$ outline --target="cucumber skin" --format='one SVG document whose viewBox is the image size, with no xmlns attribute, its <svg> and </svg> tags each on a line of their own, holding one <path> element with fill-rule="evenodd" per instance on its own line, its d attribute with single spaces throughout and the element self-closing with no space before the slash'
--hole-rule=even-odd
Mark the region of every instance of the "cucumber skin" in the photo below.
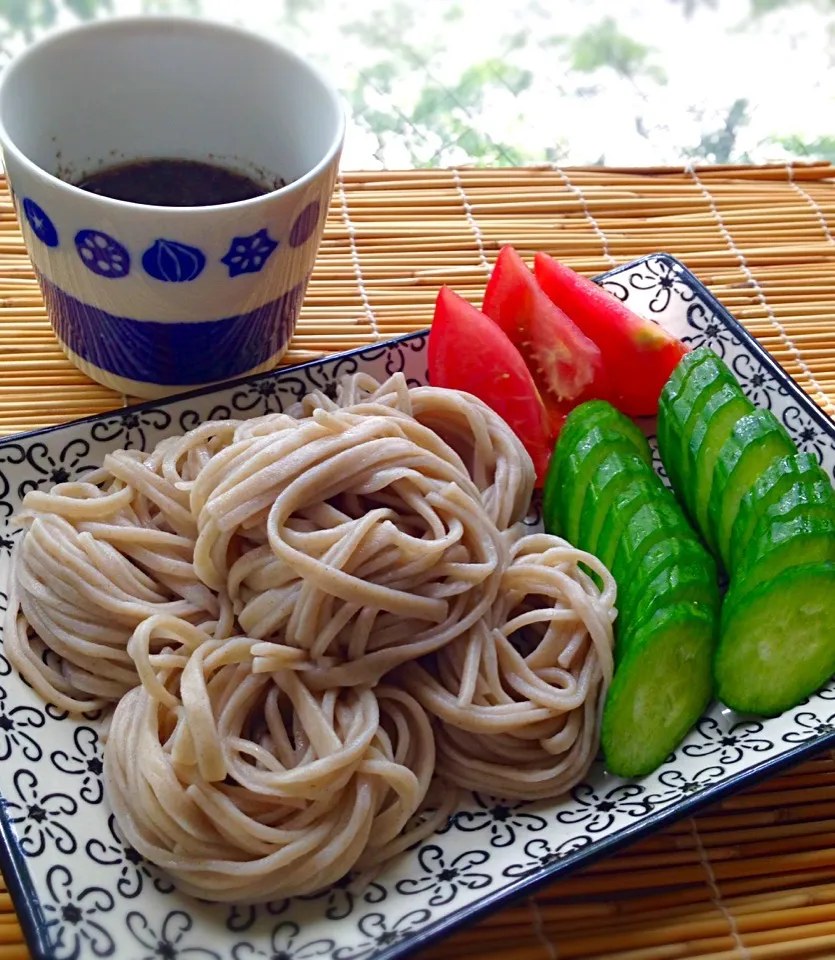
<svg viewBox="0 0 835 960">
<path fill-rule="evenodd" d="M 567 462 L 577 445 L 597 423 L 606 423 L 622 428 L 621 433 L 632 440 L 639 456 L 651 466 L 652 454 L 648 442 L 638 427 L 606 401 L 593 400 L 582 404 L 572 410 L 564 423 L 548 468 L 543 486 L 542 512 L 545 529 L 550 534 L 564 536 L 565 519 L 562 515 L 561 498 L 560 493 L 567 481 Z"/>
<path fill-rule="evenodd" d="M 655 499 L 644 503 L 641 508 L 630 515 L 617 544 L 611 562 L 610 569 L 616 581 L 620 582 L 628 576 L 629 572 L 656 543 L 669 536 L 676 535 L 684 539 L 698 541 L 675 498 L 659 479 L 658 488 L 654 491 Z M 638 518 L 642 510 L 646 510 L 644 517 Z M 655 520 L 660 522 L 650 523 L 654 515 Z"/>
<path fill-rule="evenodd" d="M 729 539 L 733 524 L 733 519 L 729 524 L 725 513 L 734 507 L 729 498 L 737 487 L 745 471 L 752 473 L 752 459 L 766 457 L 769 466 L 778 459 L 792 454 L 796 449 L 785 428 L 769 410 L 758 410 L 737 421 L 717 457 L 708 507 L 708 523 L 711 540 L 716 544 L 725 568 L 729 567 L 730 544 Z M 741 497 L 737 497 L 736 510 L 738 511 Z"/>
<path fill-rule="evenodd" d="M 596 555 L 601 531 L 606 519 L 610 514 L 618 495 L 631 481 L 646 477 L 646 463 L 636 454 L 625 455 L 617 451 L 609 451 L 600 462 L 595 470 L 584 496 L 579 528 L 577 544 L 582 550 Z"/>
<path fill-rule="evenodd" d="M 717 354 L 707 346 L 702 345 L 684 354 L 671 373 L 660 394 L 659 403 L 672 403 L 682 390 L 685 382 L 694 368 L 706 360 L 711 358 L 718 359 Z"/>
<path fill-rule="evenodd" d="M 805 565 L 804 560 L 813 560 L 817 562 L 835 561 L 835 513 L 823 507 L 820 512 L 804 511 L 789 519 L 775 521 L 770 528 L 771 540 L 764 539 L 749 547 L 741 570 L 735 575 L 732 585 L 740 593 L 749 593 L 763 583 L 768 583 L 793 567 Z M 791 559 L 793 546 L 799 549 L 796 560 Z"/>
<path fill-rule="evenodd" d="M 618 661 L 627 656 L 637 634 L 647 625 L 652 622 L 674 605 L 686 603 L 703 610 L 717 623 L 721 605 L 715 564 L 706 551 L 704 557 L 707 562 L 703 565 L 691 564 L 675 564 L 664 570 L 647 585 L 648 589 L 654 588 L 650 601 L 644 609 L 633 610 L 632 615 L 623 621 L 625 625 L 618 633 L 615 650 Z M 619 618 L 614 625 L 621 623 Z"/>
<path fill-rule="evenodd" d="M 595 553 L 621 584 L 629 582 L 630 618 L 619 617 L 616 626 L 624 641 L 616 644 L 617 665 L 613 691 L 643 690 L 642 668 L 665 672 L 671 688 L 683 691 L 678 702 L 686 715 L 671 737 L 667 730 L 661 754 L 652 753 L 653 769 L 674 749 L 709 701 L 711 690 L 710 658 L 718 627 L 718 591 L 713 560 L 700 544 L 674 494 L 665 487 L 651 465 L 648 444 L 641 433 L 640 442 L 630 442 L 637 427 L 619 414 L 614 415 L 601 403 L 576 409 L 566 422 L 546 479 L 544 510 L 547 530 L 557 529 L 583 549 Z M 651 644 L 675 643 L 675 623 L 690 624 L 682 654 L 672 645 L 667 653 Z M 610 753 L 616 756 L 618 749 L 631 750 L 616 729 L 607 733 Z M 696 658 L 703 674 L 694 686 L 680 671 Z M 641 611 L 641 591 L 664 585 L 664 590 Z M 640 712 L 634 728 L 640 737 L 653 737 L 652 728 L 637 729 L 651 717 L 651 709 L 642 721 Z M 702 632 L 710 649 L 695 654 L 691 648 Z M 642 570 L 646 580 L 630 583 L 631 571 Z M 639 650 L 655 650 L 652 661 L 645 664 Z M 586 518 L 602 508 L 605 514 L 602 520 Z M 642 707 L 624 702 L 623 708 L 640 711 Z M 626 679 L 618 680 L 622 664 L 626 664 Z M 618 464 L 630 465 L 619 475 L 614 471 Z M 701 357 L 701 363 L 711 361 L 712 355 Z M 642 562 L 652 554 L 645 568 Z"/>
<path fill-rule="evenodd" d="M 686 448 L 690 434 L 689 424 L 694 424 L 712 395 L 724 384 L 738 385 L 723 362 L 711 351 L 701 348 L 704 352 L 700 361 L 691 367 L 678 393 L 670 392 L 668 402 L 659 402 L 658 427 L 659 453 L 674 489 L 683 492 L 685 482 L 684 474 L 687 463 Z"/>
<path fill-rule="evenodd" d="M 628 623 L 636 614 L 635 605 L 639 604 L 649 585 L 664 571 L 673 566 L 690 566 L 696 563 L 707 563 L 716 580 L 715 563 L 699 541 L 692 537 L 684 538 L 672 536 L 653 545 L 643 556 L 623 585 L 619 585 L 618 600 L 619 618 Z"/>
<path fill-rule="evenodd" d="M 565 538 L 573 543 L 577 542 L 582 513 L 589 482 L 596 468 L 609 452 L 616 451 L 626 455 L 635 451 L 633 442 L 615 427 L 602 423 L 596 423 L 574 447 L 567 459 L 561 488 L 556 495 L 556 504 Z M 647 466 L 647 473 L 651 472 L 651 468 Z"/>
<path fill-rule="evenodd" d="M 652 461 L 651 451 L 647 440 L 640 428 L 608 402 L 601 400 L 593 400 L 582 403 L 571 411 L 561 429 L 557 445 L 558 450 L 560 446 L 573 448 L 579 440 L 583 438 L 593 426 L 600 424 L 608 424 L 634 442 L 637 451 L 649 465 Z M 571 453 L 570 449 L 565 453 Z"/>
<path fill-rule="evenodd" d="M 760 584 L 752 591 L 747 591 L 738 584 L 733 584 L 726 597 L 721 614 L 719 641 L 713 663 L 714 683 L 718 698 L 727 706 L 739 712 L 768 717 L 777 716 L 796 706 L 822 686 L 835 671 L 835 630 L 827 629 L 832 639 L 832 652 L 828 663 L 821 668 L 818 675 L 801 687 L 789 691 L 788 682 L 792 677 L 792 663 L 789 655 L 779 672 L 787 678 L 785 695 L 766 702 L 753 691 L 750 672 L 746 669 L 744 677 L 738 677 L 727 665 L 731 647 L 737 642 L 733 635 L 734 624 L 757 604 L 765 602 L 788 583 L 795 598 L 804 587 L 808 590 L 814 581 L 819 579 L 827 585 L 825 594 L 831 605 L 831 616 L 826 619 L 830 625 L 835 621 L 835 562 L 826 562 L 796 565 L 787 569 L 780 575 Z M 797 626 L 797 618 L 789 610 L 788 617 Z M 785 612 L 785 605 L 781 604 L 779 610 Z"/>
<path fill-rule="evenodd" d="M 758 521 L 771 506 L 775 504 L 796 481 L 808 478 L 811 482 L 822 478 L 829 482 L 827 477 L 813 454 L 799 453 L 785 457 L 771 465 L 755 483 L 742 500 L 732 530 L 729 563 L 729 571 L 732 575 L 739 567 L 739 563 L 754 532 Z"/>
<path fill-rule="evenodd" d="M 700 347 L 684 356 L 675 368 L 662 389 L 659 401 L 656 432 L 659 454 L 672 484 L 676 487 L 673 471 L 677 468 L 677 457 L 672 455 L 673 445 L 671 438 L 671 419 L 674 415 L 675 402 L 686 389 L 692 372 L 706 361 L 715 355 L 709 348 Z"/>
<path fill-rule="evenodd" d="M 711 538 L 707 517 L 708 506 L 715 475 L 715 465 L 719 450 L 726 437 L 722 435 L 730 432 L 737 421 L 755 409 L 739 390 L 724 384 L 710 399 L 702 412 L 703 419 L 697 423 L 689 440 L 689 453 L 693 471 L 686 498 L 701 535 L 713 553 L 717 555 L 716 545 Z"/>
<path fill-rule="evenodd" d="M 597 555 L 615 577 L 613 566 L 616 552 L 623 538 L 625 528 L 635 514 L 652 501 L 652 496 L 656 493 L 655 482 L 661 483 L 659 478 L 650 475 L 649 470 L 646 475 L 633 480 L 612 500 L 609 512 L 603 523 L 598 538 Z"/>
<path fill-rule="evenodd" d="M 711 661 L 716 641 L 718 621 L 704 611 L 687 604 L 670 607 L 664 618 L 659 618 L 648 623 L 636 638 L 630 650 L 618 666 L 606 696 L 601 729 L 601 743 L 607 770 L 618 775 L 629 779 L 645 776 L 656 770 L 679 744 L 702 714 L 710 702 L 712 695 Z M 651 644 L 670 640 L 664 634 L 677 627 L 681 629 L 689 625 L 693 629 L 704 631 L 700 643 L 703 661 L 697 674 L 689 677 L 688 694 L 692 699 L 684 716 L 672 731 L 647 752 L 642 763 L 624 763 L 623 750 L 629 750 L 629 745 L 639 739 L 643 746 L 658 732 L 657 728 L 635 730 L 629 722 L 629 717 L 621 716 L 621 703 L 627 695 L 624 691 L 651 651 Z"/>
<path fill-rule="evenodd" d="M 729 384 L 721 383 L 713 390 L 699 414 L 688 418 L 681 431 L 679 439 L 681 447 L 680 451 L 681 461 L 677 471 L 681 479 L 679 487 L 674 487 L 675 492 L 692 518 L 696 518 L 695 505 L 698 457 L 710 419 L 719 407 L 736 399 L 738 394 Z"/>
<path fill-rule="evenodd" d="M 714 554 L 720 555 L 731 575 L 730 589 L 722 609 L 722 641 L 717 649 L 713 671 L 719 697 L 732 708 L 771 716 L 795 706 L 835 669 L 835 496 L 830 479 L 809 455 L 800 454 L 782 424 L 766 411 L 756 411 L 728 369 L 728 382 L 713 388 L 703 410 L 694 410 L 682 429 L 681 422 L 687 407 L 683 398 L 697 396 L 695 381 L 680 377 L 659 403 L 658 447 L 672 484 Z M 807 667 L 781 688 L 780 669 L 791 673 L 791 660 L 804 655 L 791 649 L 791 616 L 795 611 L 787 583 L 810 600 L 806 610 L 797 607 L 799 637 L 808 644 Z M 821 594 L 812 581 L 820 570 L 828 571 L 832 600 Z M 792 612 L 787 618 L 775 602 L 773 611 L 768 607 L 772 590 Z M 742 628 L 755 629 L 762 630 L 764 647 L 753 637 L 741 637 Z M 722 663 L 731 661 L 740 675 L 727 681 Z M 832 607 L 829 620 L 815 612 L 817 600 Z M 750 671 L 758 688 L 749 696 L 746 692 L 746 671 Z M 639 614 L 639 601 L 630 598 L 630 619 Z M 833 633 L 832 656 L 825 662 L 829 631 Z M 740 624 L 736 637 L 728 632 L 728 624 Z M 775 664 L 786 644 L 785 664 Z M 676 439 L 681 441 L 681 457 L 676 459 Z M 775 617 L 773 629 L 784 634 L 771 632 L 768 617 Z M 745 432 L 750 423 L 756 427 L 752 436 Z"/>
<path fill-rule="evenodd" d="M 682 383 L 687 377 L 692 369 L 708 358 L 718 356 L 709 347 L 702 345 L 684 354 L 671 373 L 660 394 L 660 400 L 675 398 L 675 394 L 680 390 Z"/>
<path fill-rule="evenodd" d="M 800 528 L 811 534 L 835 522 L 835 493 L 825 474 L 821 470 L 821 476 L 813 480 L 799 479 L 788 488 L 777 501 L 766 508 L 755 524 L 745 549 L 741 554 L 736 570 L 736 577 L 744 577 L 753 572 L 761 556 L 769 552 L 776 542 L 783 542 L 791 535 L 801 535 Z M 793 534 L 790 525 L 798 529 L 798 534 Z"/>
</svg>

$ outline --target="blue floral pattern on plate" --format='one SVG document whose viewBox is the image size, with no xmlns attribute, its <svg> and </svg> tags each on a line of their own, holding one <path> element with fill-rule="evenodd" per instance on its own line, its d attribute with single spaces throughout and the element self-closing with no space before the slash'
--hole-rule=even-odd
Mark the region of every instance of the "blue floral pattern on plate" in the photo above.
<svg viewBox="0 0 835 960">
<path fill-rule="evenodd" d="M 27 930 L 39 933 L 30 946 L 37 960 L 94 960 L 111 955 L 131 960 L 180 957 L 192 960 L 316 960 L 394 960 L 414 951 L 440 923 L 447 930 L 525 892 L 526 886 L 567 873 L 628 839 L 634 840 L 770 772 L 835 743 L 835 683 L 829 685 L 783 717 L 754 722 L 714 704 L 678 750 L 651 776 L 630 784 L 608 774 L 598 762 L 570 796 L 554 802 L 526 804 L 479 796 L 466 797 L 444 828 L 382 871 L 371 885 L 358 890 L 351 877 L 318 894 L 271 903 L 218 908 L 180 895 L 166 878 L 120 839 L 103 793 L 99 717 L 76 720 L 43 703 L 0 654 L 0 789 L 3 793 L 0 862 Z M 19 533 L 13 519 L 25 491 L 84 476 L 109 451 L 123 446 L 148 450 L 161 438 L 212 419 L 245 418 L 283 410 L 313 389 L 332 394 L 340 376 L 362 370 L 380 379 L 401 371 L 411 384 L 427 383 L 426 335 L 422 333 L 181 397 L 150 403 L 42 432 L 0 441 L 0 611 L 8 594 L 9 549 Z M 659 254 L 606 275 L 605 285 L 633 308 L 691 342 L 706 342 L 728 359 L 751 398 L 773 410 L 802 448 L 814 452 L 831 476 L 835 470 L 835 427 L 676 260 Z M 245 253 L 261 243 L 257 234 L 244 239 Z M 656 426 L 649 419 L 641 424 L 650 437 Z M 254 266 L 242 258 L 236 267 Z"/>
</svg>

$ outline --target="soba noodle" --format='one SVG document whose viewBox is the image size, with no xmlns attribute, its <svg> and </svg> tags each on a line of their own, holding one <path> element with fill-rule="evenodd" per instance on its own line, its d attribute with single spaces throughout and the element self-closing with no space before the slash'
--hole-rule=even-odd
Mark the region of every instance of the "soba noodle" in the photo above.
<svg viewBox="0 0 835 960">
<path fill-rule="evenodd" d="M 601 686 L 608 686 L 612 673 L 610 612 L 615 601 L 615 585 L 602 564 L 590 555 L 580 555 L 584 563 L 605 581 L 602 595 L 590 577 L 577 564 L 578 552 L 565 542 L 543 534 L 523 537 L 515 543 L 492 610 L 464 635 L 441 649 L 430 662 L 410 664 L 403 674 L 406 686 L 441 723 L 436 731 L 439 776 L 466 789 L 533 800 L 559 795 L 585 775 L 596 748 L 597 709 Z"/>
<path fill-rule="evenodd" d="M 121 450 L 107 455 L 97 473 L 26 496 L 19 518 L 26 531 L 15 555 L 5 648 L 12 663 L 44 698 L 73 713 L 113 706 L 104 754 L 106 798 L 127 841 L 192 895 L 230 903 L 313 893 L 355 870 L 373 869 L 444 824 L 462 788 L 528 799 L 556 796 L 582 779 L 596 751 L 601 699 L 611 676 L 615 585 L 602 564 L 556 537 L 527 533 L 522 523 L 533 489 L 533 465 L 515 435 L 488 406 L 464 394 L 428 387 L 410 388 L 400 373 L 382 384 L 363 374 L 343 379 L 334 398 L 315 391 L 285 414 L 206 423 L 147 452 Z"/>
</svg>

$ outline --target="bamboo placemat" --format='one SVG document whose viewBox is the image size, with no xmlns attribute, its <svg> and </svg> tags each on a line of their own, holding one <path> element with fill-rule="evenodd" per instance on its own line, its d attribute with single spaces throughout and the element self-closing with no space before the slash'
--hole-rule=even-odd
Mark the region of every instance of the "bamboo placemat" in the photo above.
<svg viewBox="0 0 835 960">
<path fill-rule="evenodd" d="M 478 305 L 490 267 L 501 244 L 513 243 L 526 258 L 543 249 L 589 276 L 652 251 L 666 251 L 679 257 L 700 277 L 824 409 L 835 411 L 835 168 L 823 164 L 675 169 L 554 168 L 429 170 L 344 173 L 337 186 L 324 239 L 296 335 L 284 362 L 293 363 L 426 327 L 430 321 L 437 288 L 446 282 Z M 781 960 L 785 958 L 835 958 L 835 752 L 737 797 L 572 877 L 425 952 L 421 960 L 567 960 Z M 51 333 L 4 183 L 0 182 L 0 434 L 27 430 L 121 406 L 129 399 L 90 382 L 66 362 Z M 8 895 L 0 890 L 0 960 L 28 957 Z"/>
</svg>

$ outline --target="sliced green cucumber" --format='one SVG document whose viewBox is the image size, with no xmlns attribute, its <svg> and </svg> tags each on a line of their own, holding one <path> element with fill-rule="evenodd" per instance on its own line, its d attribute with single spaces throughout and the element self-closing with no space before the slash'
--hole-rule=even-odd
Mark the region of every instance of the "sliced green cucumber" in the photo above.
<svg viewBox="0 0 835 960">
<path fill-rule="evenodd" d="M 658 493 L 659 488 L 664 489 L 659 478 L 648 469 L 646 475 L 638 477 L 628 483 L 613 497 L 609 511 L 602 524 L 598 538 L 596 555 L 614 574 L 613 565 L 615 554 L 622 540 L 625 529 L 635 514 L 654 501 Z"/>
<path fill-rule="evenodd" d="M 812 482 L 822 479 L 828 481 L 815 456 L 808 453 L 797 453 L 779 459 L 770 465 L 752 485 L 741 501 L 730 539 L 729 571 L 732 575 L 736 570 L 760 518 L 798 481 Z"/>
<path fill-rule="evenodd" d="M 774 578 L 790 567 L 802 564 L 835 560 L 835 512 L 830 502 L 815 503 L 810 500 L 810 490 L 807 484 L 797 484 L 759 521 L 732 584 L 738 593 L 749 592 L 761 583 Z"/>
<path fill-rule="evenodd" d="M 606 518 L 610 515 L 614 499 L 633 480 L 646 478 L 649 468 L 643 459 L 636 453 L 625 453 L 620 449 L 610 449 L 598 464 L 591 478 L 583 500 L 577 542 L 579 548 L 593 554 L 597 552 L 599 534 Z"/>
<path fill-rule="evenodd" d="M 626 419 L 620 411 L 605 400 L 588 400 L 572 410 L 566 418 L 560 433 L 560 441 L 573 444 L 597 423 L 616 423 L 620 424 L 622 420 Z M 635 432 L 636 442 L 640 444 L 644 438 L 640 430 L 633 424 Z M 631 419 L 626 422 L 632 423 Z"/>
<path fill-rule="evenodd" d="M 708 520 L 708 508 L 718 454 L 737 422 L 755 409 L 738 388 L 729 384 L 723 384 L 710 398 L 694 424 L 688 421 L 689 441 L 689 462 L 693 471 L 685 475 L 683 490 L 692 516 L 695 520 L 704 539 L 715 552 L 715 546 L 710 535 Z"/>
<path fill-rule="evenodd" d="M 622 531 L 611 561 L 608 566 L 618 583 L 624 582 L 648 551 L 659 542 L 675 535 L 683 539 L 696 538 L 673 495 L 658 480 L 651 499 L 646 499 L 642 505 L 628 516 L 623 524 Z M 601 547 L 607 548 L 601 533 Z M 610 550 L 606 555 L 612 555 Z"/>
<path fill-rule="evenodd" d="M 717 627 L 716 618 L 690 604 L 677 604 L 648 623 L 635 637 L 627 654 L 619 664 L 607 694 L 602 721 L 601 741 L 607 768 L 613 773 L 628 778 L 644 776 L 656 769 L 677 746 L 707 706 L 711 697 L 711 666 Z"/>
<path fill-rule="evenodd" d="M 675 491 L 690 517 L 694 519 L 693 497 L 696 468 L 694 455 L 690 448 L 693 435 L 699 436 L 706 426 L 703 415 L 704 409 L 708 407 L 713 397 L 723 389 L 732 390 L 732 386 L 719 379 L 705 386 L 700 395 L 698 410 L 692 412 L 683 423 L 669 416 L 670 445 L 673 452 L 668 456 L 672 464 L 668 467 L 665 460 L 665 468 L 672 477 Z"/>
<path fill-rule="evenodd" d="M 565 538 L 572 543 L 577 542 L 584 501 L 591 479 L 602 460 L 613 450 L 625 455 L 634 454 L 635 450 L 632 440 L 627 438 L 618 430 L 601 423 L 592 427 L 588 433 L 577 443 L 566 464 L 562 490 L 557 494 L 558 510 L 562 522 Z M 647 474 L 651 470 L 647 467 Z"/>
<path fill-rule="evenodd" d="M 715 543 L 726 569 L 730 566 L 730 541 L 732 528 L 742 499 L 756 481 L 775 461 L 792 454 L 797 449 L 783 426 L 770 410 L 758 409 L 738 420 L 718 453 L 708 507 L 708 521 L 711 542 Z"/>
<path fill-rule="evenodd" d="M 714 619 L 718 618 L 720 599 L 715 564 L 708 553 L 702 549 L 701 562 L 684 565 L 676 563 L 666 568 L 652 581 L 647 585 L 643 600 L 630 616 L 616 620 L 617 638 L 615 650 L 619 660 L 628 655 L 629 649 L 645 624 L 662 614 L 674 604 L 688 603 L 709 613 Z"/>
<path fill-rule="evenodd" d="M 659 403 L 667 403 L 675 399 L 693 368 L 708 358 L 715 358 L 716 354 L 707 346 L 701 346 L 686 353 L 676 365 L 663 387 L 659 399 Z"/>
<path fill-rule="evenodd" d="M 754 591 L 738 594 L 736 585 L 731 587 L 723 608 L 719 644 L 713 665 L 718 697 L 728 706 L 741 712 L 773 717 L 796 705 L 826 682 L 835 671 L 835 562 L 806 563 L 787 569 L 777 577 L 762 583 Z"/>
<path fill-rule="evenodd" d="M 581 404 L 570 412 L 560 432 L 558 447 L 562 446 L 569 453 L 580 439 L 585 436 L 593 426 L 602 423 L 614 426 L 632 439 L 638 452 L 647 462 L 651 464 L 651 452 L 645 435 L 637 425 L 608 402 L 600 400 L 593 400 Z"/>
<path fill-rule="evenodd" d="M 594 400 L 584 403 L 572 410 L 562 428 L 557 445 L 550 461 L 543 488 L 543 518 L 546 532 L 565 536 L 562 495 L 566 484 L 573 482 L 570 473 L 569 460 L 580 442 L 586 439 L 593 428 L 599 424 L 610 426 L 621 434 L 621 438 L 632 443 L 636 452 L 650 466 L 652 462 L 652 454 L 646 437 L 637 425 L 607 402 Z"/>
<path fill-rule="evenodd" d="M 663 387 L 659 398 L 657 422 L 657 439 L 660 456 L 671 479 L 670 471 L 677 466 L 676 456 L 669 456 L 674 444 L 671 428 L 671 411 L 674 403 L 684 389 L 693 369 L 714 355 L 709 348 L 701 347 L 684 355 L 673 371 Z"/>
<path fill-rule="evenodd" d="M 675 490 L 680 491 L 684 488 L 684 472 L 686 465 L 686 451 L 687 423 L 696 423 L 710 398 L 725 383 L 738 389 L 738 385 L 726 365 L 709 349 L 702 357 L 701 362 L 693 366 L 679 394 L 662 409 L 659 404 L 658 432 L 660 441 L 663 432 L 666 451 L 659 449 L 667 473 Z"/>
<path fill-rule="evenodd" d="M 628 622 L 635 617 L 649 592 L 649 585 L 666 570 L 674 565 L 689 566 L 696 564 L 706 565 L 711 571 L 715 579 L 716 574 L 714 561 L 700 542 L 693 537 L 682 538 L 678 533 L 657 542 L 644 554 L 625 580 L 618 587 L 618 619 L 624 622 Z"/>
</svg>

